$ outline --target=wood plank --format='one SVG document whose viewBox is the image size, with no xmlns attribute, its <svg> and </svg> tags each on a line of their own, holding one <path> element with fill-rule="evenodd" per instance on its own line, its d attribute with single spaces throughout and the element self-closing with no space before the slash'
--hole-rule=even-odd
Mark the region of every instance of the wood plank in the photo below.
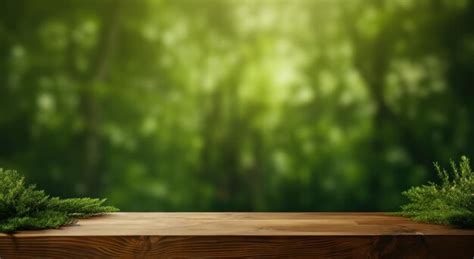
<svg viewBox="0 0 474 259">
<path fill-rule="evenodd" d="M 405 218 L 379 213 L 115 213 L 107 215 L 80 220 L 76 224 L 53 230 L 29 231 L 22 231 L 12 235 L 0 234 L 0 258 L 19 257 L 127 257 L 204 257 L 208 256 L 219 257 L 251 256 L 255 257 L 272 256 L 297 257 L 301 256 L 320 257 L 374 258 L 383 257 L 411 257 L 472 258 L 474 254 L 474 230 L 463 230 L 445 226 L 417 223 Z"/>
</svg>

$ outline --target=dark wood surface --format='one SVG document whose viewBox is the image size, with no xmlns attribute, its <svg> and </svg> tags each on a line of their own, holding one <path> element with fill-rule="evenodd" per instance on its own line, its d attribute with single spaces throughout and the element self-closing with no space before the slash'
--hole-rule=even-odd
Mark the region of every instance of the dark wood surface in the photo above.
<svg viewBox="0 0 474 259">
<path fill-rule="evenodd" d="M 0 234 L 0 258 L 29 257 L 54 257 L 75 258 L 98 257 L 149 257 L 153 258 L 180 257 L 263 257 L 268 256 L 287 257 L 338 258 L 474 258 L 474 230 L 463 230 L 445 226 L 417 223 L 405 218 L 379 213 L 114 213 L 103 216 L 80 220 L 76 224 L 53 230 L 29 231 L 21 231 L 12 235 Z"/>
</svg>

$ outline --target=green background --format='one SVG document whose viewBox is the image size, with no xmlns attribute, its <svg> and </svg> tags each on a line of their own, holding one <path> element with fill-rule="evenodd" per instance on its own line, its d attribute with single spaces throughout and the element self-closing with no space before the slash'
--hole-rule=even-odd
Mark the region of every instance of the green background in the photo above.
<svg viewBox="0 0 474 259">
<path fill-rule="evenodd" d="M 470 156 L 474 150 L 474 1 L 464 0 L 206 0 L 151 1 L 147 0 L 0 0 L 0 167 L 17 169 L 33 182 L 53 195 L 64 197 L 101 196 L 125 211 L 394 211 L 404 202 L 400 192 L 411 186 L 437 180 L 431 163 L 438 160 L 443 165 L 463 154 Z"/>
</svg>

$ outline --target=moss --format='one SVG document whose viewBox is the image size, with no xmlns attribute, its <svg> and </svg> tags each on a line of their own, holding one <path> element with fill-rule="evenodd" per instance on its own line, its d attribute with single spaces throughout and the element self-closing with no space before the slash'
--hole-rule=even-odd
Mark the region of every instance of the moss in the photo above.
<svg viewBox="0 0 474 259">
<path fill-rule="evenodd" d="M 109 206 L 104 206 L 105 199 L 80 198 L 62 199 L 55 197 L 51 197 L 41 190 L 37 190 L 35 185 L 26 185 L 24 178 L 15 171 L 0 169 L 0 232 L 10 233 L 19 230 L 57 228 L 63 225 L 72 223 L 79 218 L 111 212 L 118 211 L 115 207 Z"/>
<path fill-rule="evenodd" d="M 441 181 L 440 184 L 431 183 L 417 187 L 413 187 L 402 194 L 408 198 L 409 203 L 401 207 L 401 212 L 396 214 L 406 216 L 418 221 L 429 223 L 453 225 L 464 228 L 474 228 L 474 174 L 470 167 L 469 159 L 463 156 L 458 165 L 451 160 L 451 173 L 441 167 L 435 162 L 435 168 Z"/>
</svg>

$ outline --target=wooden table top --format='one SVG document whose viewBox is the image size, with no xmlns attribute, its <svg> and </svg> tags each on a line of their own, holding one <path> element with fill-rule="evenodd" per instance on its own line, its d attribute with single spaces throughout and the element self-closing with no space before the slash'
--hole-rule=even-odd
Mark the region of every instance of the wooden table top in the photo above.
<svg viewBox="0 0 474 259">
<path fill-rule="evenodd" d="M 409 219 L 382 213 L 113 213 L 106 215 L 80 220 L 75 224 L 52 230 L 20 231 L 12 235 L 0 234 L 0 258 L 7 258 L 170 258 L 234 257 L 321 258 L 474 258 L 474 230 L 464 230 L 446 226 L 417 223 Z"/>
<path fill-rule="evenodd" d="M 13 236 L 17 238 L 26 237 L 85 236 L 372 236 L 419 235 L 474 236 L 474 230 L 458 229 L 447 226 L 418 223 L 406 218 L 380 213 L 156 213 L 114 213 L 80 220 L 75 224 L 51 230 L 23 231 L 17 232 Z M 12 235 L 0 234 L 0 238 L 4 238 Z"/>
</svg>

